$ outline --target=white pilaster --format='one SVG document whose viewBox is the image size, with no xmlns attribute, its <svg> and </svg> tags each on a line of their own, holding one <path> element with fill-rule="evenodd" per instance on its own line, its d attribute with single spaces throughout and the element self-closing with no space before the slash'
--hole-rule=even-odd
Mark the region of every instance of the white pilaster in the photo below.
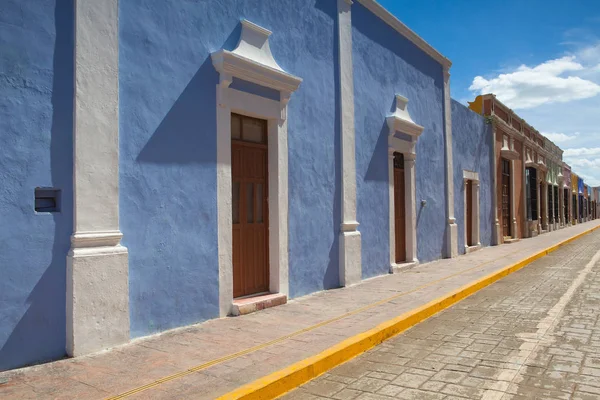
<svg viewBox="0 0 600 400">
<path fill-rule="evenodd" d="M 458 230 L 454 214 L 454 186 L 453 182 L 452 137 L 452 126 L 450 84 L 450 75 L 448 66 L 444 66 L 443 70 L 444 84 L 444 120 L 445 142 L 445 150 L 446 162 L 445 167 L 446 189 L 446 206 L 447 217 L 446 236 L 447 242 L 446 257 L 451 258 L 458 255 Z"/>
<path fill-rule="evenodd" d="M 405 206 L 406 226 L 405 230 L 406 236 L 406 256 L 408 262 L 418 263 L 417 252 L 416 221 L 416 178 L 415 171 L 416 155 L 413 153 L 408 153 L 404 155 L 405 171 L 405 198 L 409 201 L 405 201 Z"/>
<path fill-rule="evenodd" d="M 520 157 L 522 161 L 521 166 L 522 164 L 521 170 L 517 173 L 521 173 L 522 185 L 522 212 L 523 217 L 522 222 L 525 228 L 524 231 L 524 237 L 528 238 L 531 237 L 531 231 L 530 222 L 528 219 L 527 206 L 528 208 L 527 199 L 527 192 L 526 169 L 526 148 L 523 142 L 522 144 Z"/>
<path fill-rule="evenodd" d="M 74 172 L 74 233 L 71 239 L 71 248 L 67 258 L 66 329 L 67 336 L 66 341 L 67 353 L 72 356 L 78 356 L 127 342 L 130 328 L 129 314 L 128 257 L 127 249 L 120 244 L 122 234 L 119 229 L 119 169 L 118 30 L 118 0 L 75 0 L 75 9 Z"/>
<path fill-rule="evenodd" d="M 352 52 L 351 0 L 338 0 L 337 4 L 338 16 L 338 28 L 340 88 L 340 121 L 341 169 L 342 173 L 341 180 L 341 207 L 342 219 L 340 237 L 340 260 L 339 273 L 341 286 L 347 286 L 359 282 L 362 278 L 361 253 L 361 238 L 360 233 L 357 229 L 358 225 L 356 210 L 356 174 L 355 151 L 354 100 Z"/>
</svg>

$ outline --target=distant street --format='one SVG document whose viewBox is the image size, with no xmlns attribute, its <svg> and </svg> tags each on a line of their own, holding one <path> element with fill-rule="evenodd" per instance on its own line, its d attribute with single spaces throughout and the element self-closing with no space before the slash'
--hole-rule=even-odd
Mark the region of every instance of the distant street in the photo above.
<svg viewBox="0 0 600 400">
<path fill-rule="evenodd" d="M 599 399 L 600 392 L 600 231 L 596 231 L 556 251 L 477 293 L 447 310 L 288 394 L 282 399 L 356 399 L 360 400 L 411 399 Z"/>
</svg>

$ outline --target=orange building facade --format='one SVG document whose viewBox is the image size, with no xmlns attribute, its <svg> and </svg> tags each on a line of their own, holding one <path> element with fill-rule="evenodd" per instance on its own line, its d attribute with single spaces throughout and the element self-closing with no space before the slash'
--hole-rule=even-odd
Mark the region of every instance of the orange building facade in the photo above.
<svg viewBox="0 0 600 400">
<path fill-rule="evenodd" d="M 469 103 L 469 108 L 485 117 L 487 122 L 492 125 L 494 152 L 495 156 L 491 163 L 495 171 L 494 194 L 495 244 L 508 243 L 524 238 L 530 237 L 567 226 L 571 205 L 567 200 L 571 197 L 564 194 L 562 150 L 512 111 L 492 94 L 479 95 L 474 101 Z"/>
</svg>

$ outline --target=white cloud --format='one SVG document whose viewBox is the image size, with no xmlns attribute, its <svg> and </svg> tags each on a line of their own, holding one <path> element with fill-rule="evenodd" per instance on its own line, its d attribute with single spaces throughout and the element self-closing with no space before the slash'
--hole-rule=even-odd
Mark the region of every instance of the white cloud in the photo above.
<svg viewBox="0 0 600 400">
<path fill-rule="evenodd" d="M 543 135 L 552 141 L 557 144 L 565 142 L 571 141 L 579 136 L 579 132 L 574 133 L 573 135 L 569 135 L 562 133 L 555 133 L 541 132 L 542 136 Z"/>
<path fill-rule="evenodd" d="M 568 46 L 570 52 L 563 56 L 533 65 L 503 70 L 494 74 L 475 77 L 469 90 L 478 94 L 486 92 L 495 93 L 500 101 L 515 109 L 520 109 L 516 113 L 562 148 L 564 161 L 571 165 L 573 172 L 582 177 L 588 185 L 600 186 L 600 113 L 600 38 L 596 32 L 578 28 L 564 34 L 569 41 L 560 45 Z"/>
<path fill-rule="evenodd" d="M 596 147 L 598 148 L 580 148 L 568 149 L 564 150 L 563 156 L 566 157 L 588 156 L 600 156 L 600 147 Z"/>
<path fill-rule="evenodd" d="M 480 94 L 493 93 L 504 103 L 513 109 L 524 109 L 537 107 L 543 104 L 562 103 L 593 97 L 600 94 L 600 85 L 590 80 L 582 79 L 573 72 L 585 72 L 586 68 L 578 62 L 576 56 L 566 56 L 561 58 L 547 61 L 533 67 L 522 65 L 512 72 L 499 74 L 495 77 L 488 79 L 478 75 L 474 78 L 469 90 Z M 595 49 L 581 51 L 587 60 L 595 57 Z"/>
</svg>

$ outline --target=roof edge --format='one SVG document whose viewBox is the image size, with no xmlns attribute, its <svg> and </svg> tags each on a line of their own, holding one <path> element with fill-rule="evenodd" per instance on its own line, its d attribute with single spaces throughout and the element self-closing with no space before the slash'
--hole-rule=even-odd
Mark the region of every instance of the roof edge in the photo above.
<svg viewBox="0 0 600 400">
<path fill-rule="evenodd" d="M 389 25 L 427 54 L 437 61 L 445 68 L 450 69 L 452 62 L 404 24 L 396 17 L 376 1 L 374 0 L 356 0 L 370 11 Z"/>
</svg>

